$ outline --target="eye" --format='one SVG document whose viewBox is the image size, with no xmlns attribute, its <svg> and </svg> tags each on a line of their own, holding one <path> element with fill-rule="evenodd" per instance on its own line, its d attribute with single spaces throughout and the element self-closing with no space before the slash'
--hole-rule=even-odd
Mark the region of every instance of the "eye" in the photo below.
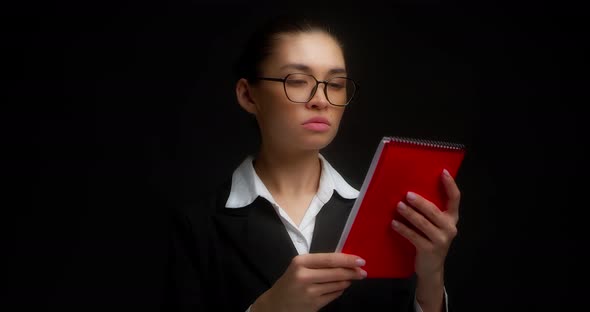
<svg viewBox="0 0 590 312">
<path fill-rule="evenodd" d="M 339 91 L 343 89 L 346 89 L 346 79 L 339 78 L 335 78 L 328 81 L 328 88 L 335 91 Z"/>
<path fill-rule="evenodd" d="M 343 82 L 341 81 L 331 81 L 328 83 L 328 87 L 331 89 L 336 90 L 340 90 L 345 88 L 346 86 L 347 85 Z"/>
<path fill-rule="evenodd" d="M 304 87 L 308 85 L 308 81 L 304 79 L 292 78 L 290 78 L 285 81 L 285 82 L 288 86 L 295 87 Z"/>
</svg>

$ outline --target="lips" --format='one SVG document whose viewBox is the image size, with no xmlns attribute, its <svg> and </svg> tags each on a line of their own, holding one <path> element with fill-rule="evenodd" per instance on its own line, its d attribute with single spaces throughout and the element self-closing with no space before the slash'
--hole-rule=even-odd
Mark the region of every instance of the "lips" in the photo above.
<svg viewBox="0 0 590 312">
<path fill-rule="evenodd" d="M 319 124 L 325 124 L 329 126 L 331 125 L 329 121 L 325 118 L 321 117 L 314 117 L 310 119 L 309 119 L 303 123 L 303 125 L 308 124 L 314 123 Z"/>
<path fill-rule="evenodd" d="M 302 124 L 302 126 L 308 130 L 315 132 L 325 132 L 329 130 L 330 128 L 330 123 L 326 118 L 320 117 L 316 117 L 309 119 Z"/>
</svg>

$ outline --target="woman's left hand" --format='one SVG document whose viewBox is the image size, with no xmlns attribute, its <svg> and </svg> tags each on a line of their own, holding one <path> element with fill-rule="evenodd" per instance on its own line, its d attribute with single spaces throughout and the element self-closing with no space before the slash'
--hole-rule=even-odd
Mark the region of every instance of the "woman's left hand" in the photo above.
<svg viewBox="0 0 590 312">
<path fill-rule="evenodd" d="M 409 205 L 402 202 L 398 203 L 397 208 L 401 215 L 424 234 L 414 231 L 409 227 L 397 221 L 392 221 L 392 227 L 416 246 L 416 256 L 415 269 L 418 277 L 427 277 L 444 273 L 444 263 L 451 243 L 457 234 L 458 211 L 460 200 L 460 192 L 453 178 L 445 170 L 441 176 L 442 182 L 447 193 L 446 211 L 442 211 L 434 204 L 418 194 L 410 192 L 407 194 L 406 199 Z"/>
</svg>

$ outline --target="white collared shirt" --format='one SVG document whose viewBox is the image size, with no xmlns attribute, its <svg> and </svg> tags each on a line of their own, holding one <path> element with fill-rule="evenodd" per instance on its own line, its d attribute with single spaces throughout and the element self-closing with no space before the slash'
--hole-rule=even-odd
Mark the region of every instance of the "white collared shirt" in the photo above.
<svg viewBox="0 0 590 312">
<path fill-rule="evenodd" d="M 349 199 L 354 199 L 358 197 L 359 191 L 350 186 L 342 177 L 328 162 L 322 155 L 318 155 L 321 161 L 321 171 L 318 192 L 313 198 L 302 219 L 298 227 L 288 215 L 277 203 L 267 188 L 255 172 L 253 165 L 254 158 L 249 155 L 233 173 L 230 194 L 225 206 L 227 208 L 241 208 L 250 204 L 259 196 L 268 200 L 272 205 L 285 226 L 290 237 L 299 254 L 304 254 L 309 253 L 309 251 L 315 225 L 316 216 L 324 205 L 330 200 L 334 191 L 344 198 Z"/>
<path fill-rule="evenodd" d="M 343 178 L 328 162 L 320 153 L 319 158 L 321 161 L 321 169 L 320 180 L 317 194 L 314 196 L 298 227 L 283 209 L 279 206 L 255 171 L 253 164 L 254 156 L 248 156 L 236 169 L 233 173 L 230 193 L 225 205 L 227 209 L 237 209 L 245 207 L 252 203 L 259 196 L 264 198 L 270 202 L 279 216 L 287 231 L 299 255 L 309 253 L 309 251 L 315 225 L 316 216 L 324 205 L 329 201 L 335 191 L 344 198 L 349 199 L 354 199 L 358 197 L 359 191 L 350 186 Z M 414 304 L 415 312 L 424 312 L 415 299 Z M 445 311 L 448 311 L 448 298 L 445 288 Z M 246 312 L 250 311 L 249 307 Z"/>
</svg>

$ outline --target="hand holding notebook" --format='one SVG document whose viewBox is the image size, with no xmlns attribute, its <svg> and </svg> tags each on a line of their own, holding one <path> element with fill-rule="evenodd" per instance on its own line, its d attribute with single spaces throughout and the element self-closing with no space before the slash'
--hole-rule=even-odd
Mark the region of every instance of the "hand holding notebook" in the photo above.
<svg viewBox="0 0 590 312">
<path fill-rule="evenodd" d="M 428 237 L 406 219 L 413 220 L 420 218 L 416 213 L 428 213 L 428 209 L 446 210 L 448 201 L 447 188 L 454 183 L 451 178 L 443 184 L 443 169 L 448 170 L 450 176 L 455 177 L 464 157 L 465 149 L 463 145 L 444 142 L 439 142 L 390 137 L 384 137 L 379 145 L 341 237 L 336 251 L 358 255 L 367 261 L 365 268 L 371 278 L 407 278 L 415 272 L 416 248 L 407 238 L 391 228 L 393 218 L 416 232 Z M 401 213 L 397 207 L 399 202 L 406 202 L 407 213 Z M 408 200 L 408 192 L 416 195 L 417 200 Z"/>
</svg>

